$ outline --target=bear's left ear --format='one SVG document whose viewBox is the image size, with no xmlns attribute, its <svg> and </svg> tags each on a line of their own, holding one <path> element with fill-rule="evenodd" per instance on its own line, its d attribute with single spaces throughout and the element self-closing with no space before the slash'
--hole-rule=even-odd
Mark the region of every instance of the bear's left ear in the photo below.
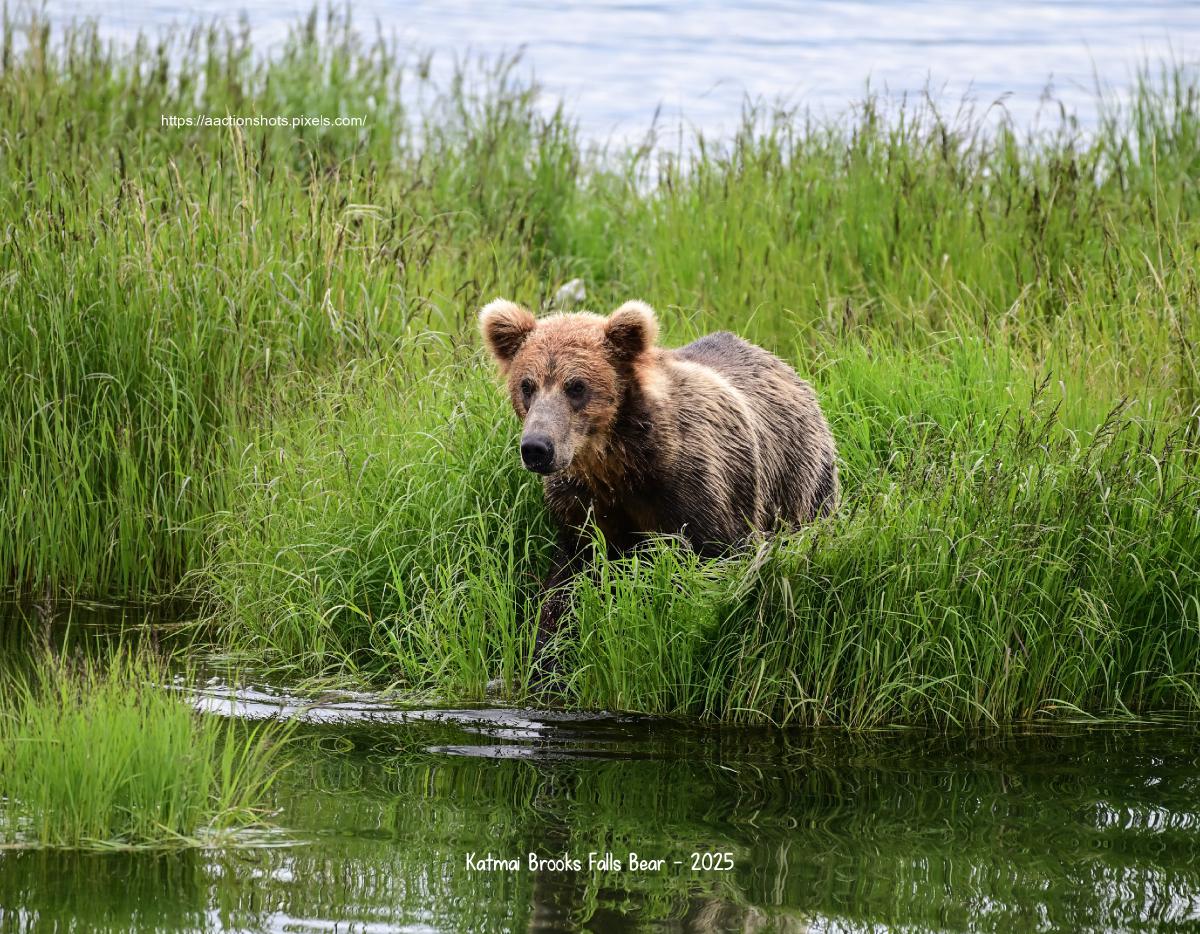
<svg viewBox="0 0 1200 934">
<path fill-rule="evenodd" d="M 633 359 L 651 348 L 657 337 L 658 327 L 654 311 L 648 304 L 637 300 L 626 302 L 614 311 L 607 320 L 605 327 L 606 338 L 617 356 L 623 359 Z"/>
<path fill-rule="evenodd" d="M 509 366 L 528 336 L 538 325 L 532 313 L 511 301 L 497 298 L 481 309 L 479 320 L 480 328 L 488 348 L 499 365 L 502 372 L 507 372 Z"/>
</svg>

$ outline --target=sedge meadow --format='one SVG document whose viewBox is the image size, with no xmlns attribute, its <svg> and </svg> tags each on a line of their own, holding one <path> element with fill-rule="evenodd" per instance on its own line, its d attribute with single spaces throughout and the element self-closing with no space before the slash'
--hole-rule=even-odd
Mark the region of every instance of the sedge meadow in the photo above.
<svg viewBox="0 0 1200 934">
<path fill-rule="evenodd" d="M 455 930 L 671 921 L 688 930 L 824 929 L 1170 925 L 1196 918 L 1194 725 L 1200 694 L 1200 74 L 1182 63 L 1146 63 L 1129 93 L 1103 97 L 1088 124 L 1066 109 L 1034 132 L 986 107 L 949 114 L 929 100 L 869 98 L 835 118 L 751 102 L 737 130 L 600 146 L 582 135 L 568 109 L 545 109 L 514 59 L 463 58 L 447 79 L 331 10 L 300 21 L 277 53 L 257 55 L 246 33 L 218 24 L 125 44 L 106 41 L 93 25 L 5 19 L 0 48 L 0 552 L 8 655 L 0 700 L 0 913 L 23 929 L 76 912 L 116 931 L 132 917 L 159 929 L 278 928 L 350 905 L 357 920 Z M 598 312 L 637 296 L 656 306 L 667 346 L 728 328 L 780 355 L 814 385 L 838 443 L 843 500 L 835 516 L 706 561 L 665 539 L 620 561 L 596 557 L 576 586 L 560 679 L 549 696 L 533 695 L 528 678 L 538 586 L 552 543 L 538 479 L 519 466 L 516 423 L 475 329 L 478 307 L 500 294 L 542 311 L 576 278 Z M 695 853 L 731 853 L 728 872 L 475 874 L 462 860 L 468 848 L 509 860 L 598 851 L 685 862 Z M 363 126 L 173 126 L 162 116 L 201 112 L 259 116 L 356 115 Z M 59 902 L 43 882 L 63 872 L 79 884 Z M 1138 900 L 1113 895 L 1133 877 L 1146 882 Z M 94 741 L 113 756 L 63 755 Z M 1147 814 L 1166 815 L 1155 850 Z M 263 905 L 251 891 L 261 877 L 275 894 Z"/>
</svg>

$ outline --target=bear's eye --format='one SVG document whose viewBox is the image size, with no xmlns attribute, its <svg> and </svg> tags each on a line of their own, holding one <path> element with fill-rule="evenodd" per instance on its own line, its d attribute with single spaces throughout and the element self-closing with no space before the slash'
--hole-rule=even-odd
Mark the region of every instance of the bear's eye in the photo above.
<svg viewBox="0 0 1200 934">
<path fill-rule="evenodd" d="M 577 401 L 583 398 L 587 390 L 586 384 L 581 379 L 571 379 L 566 382 L 564 386 L 564 391 L 570 399 Z"/>
<path fill-rule="evenodd" d="M 523 398 L 527 403 L 534 393 L 535 387 L 534 382 L 528 378 L 524 378 L 520 384 L 520 390 Z"/>
</svg>

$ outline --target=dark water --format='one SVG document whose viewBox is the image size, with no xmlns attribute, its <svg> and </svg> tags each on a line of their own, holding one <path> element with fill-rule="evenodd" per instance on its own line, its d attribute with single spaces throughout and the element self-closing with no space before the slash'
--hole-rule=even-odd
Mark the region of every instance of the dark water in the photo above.
<svg viewBox="0 0 1200 934">
<path fill-rule="evenodd" d="M 246 839 L 240 848 L 169 853 L 0 851 L 0 931 L 335 931 L 664 930 L 693 931 L 972 930 L 1186 930 L 1200 927 L 1200 734 L 1195 727 L 1061 725 L 950 735 L 900 729 L 855 736 L 834 732 L 710 729 L 637 717 L 504 709 L 411 710 L 363 693 L 301 698 L 263 687 L 233 689 L 216 680 L 197 689 L 175 686 L 209 716 L 290 716 L 301 721 L 291 764 L 274 792 L 277 830 Z M 580 861 L 528 867 L 529 855 Z M 630 869 L 630 853 L 663 865 Z M 518 868 L 488 867 L 488 858 L 518 861 Z"/>
</svg>

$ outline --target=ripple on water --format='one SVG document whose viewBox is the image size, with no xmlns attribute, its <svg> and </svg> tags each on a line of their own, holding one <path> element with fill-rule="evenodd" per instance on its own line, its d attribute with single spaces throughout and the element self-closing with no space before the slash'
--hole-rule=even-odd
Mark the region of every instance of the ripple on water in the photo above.
<svg viewBox="0 0 1200 934">
<path fill-rule="evenodd" d="M 215 677 L 198 685 L 189 685 L 178 679 L 171 687 L 188 695 L 195 708 L 202 712 L 249 721 L 282 720 L 319 725 L 437 725 L 456 729 L 471 742 L 428 745 L 427 751 L 444 755 L 495 758 L 561 758 L 578 757 L 643 758 L 648 754 L 629 747 L 636 733 L 643 732 L 656 718 L 598 712 L 506 707 L 414 707 L 383 694 L 359 691 L 331 691 L 309 697 L 264 685 L 236 686 Z"/>
</svg>

